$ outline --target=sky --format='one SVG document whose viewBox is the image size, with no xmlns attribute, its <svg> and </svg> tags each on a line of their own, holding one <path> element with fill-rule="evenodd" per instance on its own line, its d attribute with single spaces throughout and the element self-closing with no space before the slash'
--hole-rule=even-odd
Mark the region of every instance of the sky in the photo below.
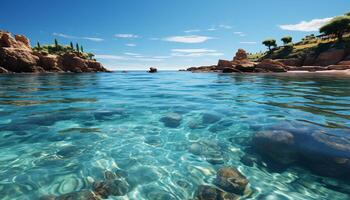
<svg viewBox="0 0 350 200">
<path fill-rule="evenodd" d="M 29 37 L 33 46 L 39 41 L 42 44 L 52 44 L 55 38 L 62 44 L 67 44 L 71 41 L 83 45 L 86 52 L 92 52 L 96 55 L 96 59 L 104 64 L 108 69 L 117 70 L 143 70 L 153 66 L 163 70 L 180 69 L 196 66 L 217 64 L 218 59 L 232 59 L 235 52 L 240 48 L 252 53 L 267 50 L 261 43 L 264 39 L 273 38 L 281 44 L 280 38 L 287 35 L 292 36 L 294 41 L 298 41 L 306 35 L 318 33 L 317 29 L 335 16 L 350 12 L 350 0 L 239 0 L 116 0 L 62 0 L 58 1 L 36 0 L 21 0 L 19 1 L 1 1 L 0 24 L 0 29 L 9 31 L 15 34 L 23 34 Z"/>
</svg>

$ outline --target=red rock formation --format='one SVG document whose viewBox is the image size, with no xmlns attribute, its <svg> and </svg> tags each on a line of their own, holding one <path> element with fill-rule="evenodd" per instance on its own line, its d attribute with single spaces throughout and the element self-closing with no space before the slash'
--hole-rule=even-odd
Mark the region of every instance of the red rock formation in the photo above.
<svg viewBox="0 0 350 200">
<path fill-rule="evenodd" d="M 237 61 L 248 60 L 248 57 L 246 51 L 242 49 L 238 49 L 238 51 L 236 53 L 234 59 L 233 57 L 233 61 Z"/>
<path fill-rule="evenodd" d="M 0 31 L 0 66 L 4 69 L 11 72 L 30 72 L 34 73 L 51 72 L 107 72 L 107 70 L 98 62 L 84 58 L 81 53 L 67 53 L 63 55 L 56 55 L 48 54 L 43 52 L 33 51 L 30 45 L 29 39 L 22 35 L 16 35 L 14 39 L 10 33 Z M 0 70 L 2 74 L 6 71 Z"/>
<path fill-rule="evenodd" d="M 256 66 L 257 69 L 262 70 L 268 72 L 286 72 L 285 65 L 283 63 L 273 60 L 269 59 L 265 59 L 267 60 L 264 60 L 258 64 Z"/>
<path fill-rule="evenodd" d="M 328 51 L 327 51 L 320 54 L 315 61 L 316 62 L 312 65 L 319 66 L 324 66 L 337 64 L 338 62 L 342 61 L 346 53 L 344 49 L 333 49 Z"/>
</svg>

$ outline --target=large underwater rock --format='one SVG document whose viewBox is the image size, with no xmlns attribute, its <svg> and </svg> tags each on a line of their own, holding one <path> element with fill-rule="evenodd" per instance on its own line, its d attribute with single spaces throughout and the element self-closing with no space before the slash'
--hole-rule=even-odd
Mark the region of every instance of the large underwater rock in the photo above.
<svg viewBox="0 0 350 200">
<path fill-rule="evenodd" d="M 251 144 L 256 153 L 277 163 L 284 165 L 288 165 L 293 164 L 305 167 L 318 174 L 326 176 L 341 178 L 350 177 L 350 132 L 346 130 L 328 129 L 323 129 L 313 126 L 308 126 L 304 124 L 295 124 L 293 125 L 283 124 L 281 125 L 275 125 L 267 128 L 267 130 L 261 131 L 257 131 L 253 137 Z"/>
</svg>

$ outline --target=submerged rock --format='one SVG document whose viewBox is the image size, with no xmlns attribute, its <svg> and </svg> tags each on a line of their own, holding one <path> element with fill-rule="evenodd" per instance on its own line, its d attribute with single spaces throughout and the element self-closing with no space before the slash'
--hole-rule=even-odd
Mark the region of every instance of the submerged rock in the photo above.
<svg viewBox="0 0 350 200">
<path fill-rule="evenodd" d="M 80 190 L 82 191 L 73 192 L 65 194 L 59 196 L 49 195 L 41 197 L 39 200 L 100 200 L 100 198 L 98 197 L 92 192 L 88 190 Z"/>
<path fill-rule="evenodd" d="M 221 116 L 220 116 L 216 114 L 210 113 L 204 113 L 202 116 L 202 123 L 205 124 L 212 124 L 217 122 L 221 120 Z"/>
<path fill-rule="evenodd" d="M 161 123 L 162 121 L 166 127 L 173 128 L 178 128 L 176 127 L 180 126 L 182 120 L 182 116 L 180 114 L 176 113 L 168 113 L 168 114 L 160 119 Z"/>
<path fill-rule="evenodd" d="M 102 182 L 100 182 L 94 183 L 93 188 L 93 190 L 95 194 L 100 196 L 103 198 L 107 198 L 110 196 L 123 196 L 127 194 L 129 190 L 129 186 L 127 182 L 126 181 L 117 179 L 118 180 L 106 180 Z"/>
<path fill-rule="evenodd" d="M 289 132 L 281 130 L 276 130 L 274 131 L 261 131 L 255 134 L 253 138 L 253 142 L 254 148 L 256 148 L 261 154 L 266 155 L 276 162 L 283 164 L 289 164 L 295 162 L 297 159 L 297 152 L 294 147 L 294 143 L 295 143 L 293 134 Z"/>
<path fill-rule="evenodd" d="M 200 185 L 197 190 L 195 194 L 197 200 L 235 200 L 239 199 L 239 196 L 231 193 L 228 193 L 212 186 L 206 185 Z"/>
<path fill-rule="evenodd" d="M 246 188 L 249 182 L 247 178 L 236 169 L 231 167 L 225 167 L 220 169 L 217 173 L 216 181 L 216 185 L 222 189 L 228 192 L 240 195 L 243 195 Z"/>
</svg>

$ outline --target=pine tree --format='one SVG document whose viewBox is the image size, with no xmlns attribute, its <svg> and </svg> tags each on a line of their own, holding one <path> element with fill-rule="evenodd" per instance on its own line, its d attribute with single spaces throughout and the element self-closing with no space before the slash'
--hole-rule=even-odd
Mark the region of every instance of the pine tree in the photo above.
<svg viewBox="0 0 350 200">
<path fill-rule="evenodd" d="M 73 49 L 74 49 L 73 43 L 71 41 L 70 43 L 70 48 Z"/>
<path fill-rule="evenodd" d="M 80 51 L 78 42 L 76 45 L 76 51 L 79 52 Z"/>
<path fill-rule="evenodd" d="M 82 44 L 80 48 L 81 52 L 85 52 L 84 51 Z"/>
<path fill-rule="evenodd" d="M 57 49 L 58 45 L 58 42 L 56 38 L 54 42 L 55 42 L 55 46 Z"/>
<path fill-rule="evenodd" d="M 37 42 L 37 48 L 40 49 L 41 49 L 41 46 L 39 42 Z"/>
</svg>

